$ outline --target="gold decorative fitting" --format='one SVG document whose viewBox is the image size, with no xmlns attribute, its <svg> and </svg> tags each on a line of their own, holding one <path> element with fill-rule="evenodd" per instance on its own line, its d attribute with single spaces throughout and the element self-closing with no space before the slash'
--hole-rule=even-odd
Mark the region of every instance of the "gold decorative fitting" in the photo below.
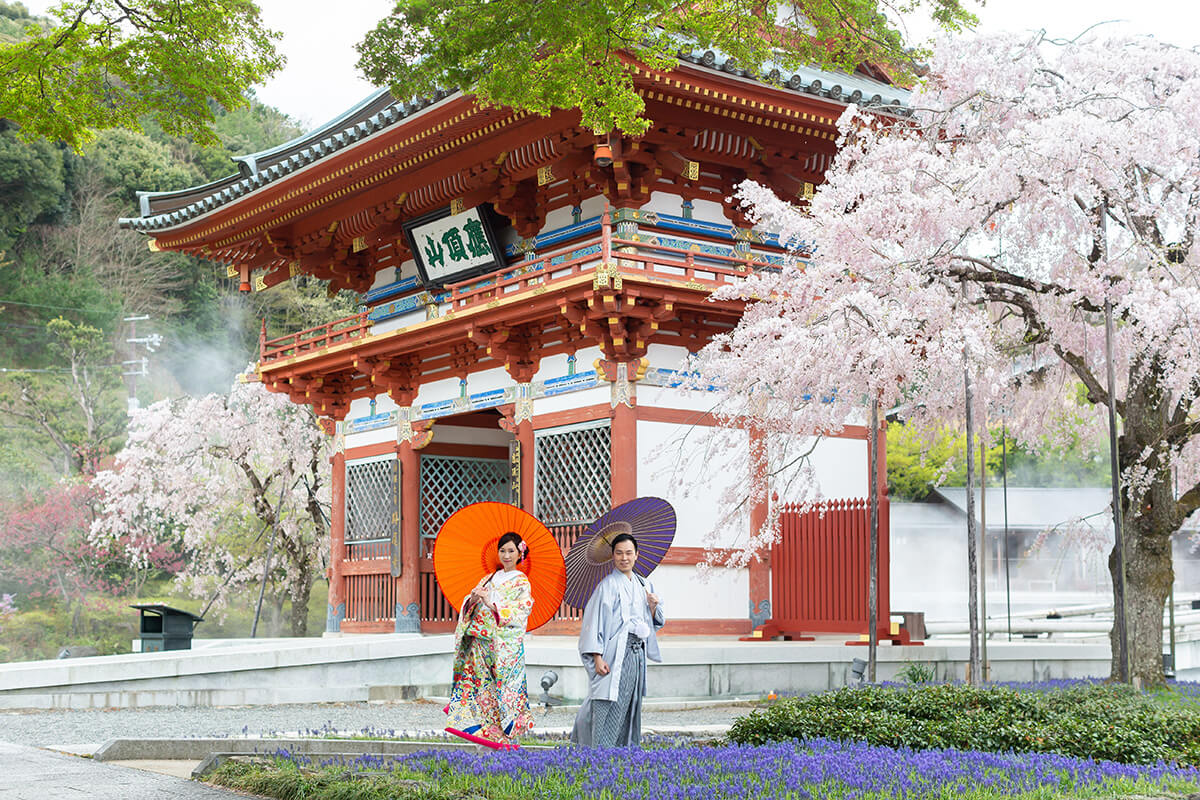
<svg viewBox="0 0 1200 800">
<path fill-rule="evenodd" d="M 538 285 L 532 290 L 532 294 L 536 295 L 540 295 L 544 294 L 548 291 L 545 286 Z"/>
<path fill-rule="evenodd" d="M 301 267 L 300 262 L 294 260 L 289 263 L 289 276 L 293 277 L 301 273 Z"/>
<path fill-rule="evenodd" d="M 811 199 L 815 193 L 815 187 L 813 183 L 804 181 L 802 189 L 802 197 L 806 199 Z"/>
<path fill-rule="evenodd" d="M 238 265 L 232 264 L 226 264 L 226 278 L 233 278 L 238 277 L 239 273 L 239 269 Z"/>
<path fill-rule="evenodd" d="M 147 244 L 149 251 L 154 252 L 160 252 L 161 250 L 155 238 L 150 238 L 147 240 Z"/>
<path fill-rule="evenodd" d="M 450 212 L 451 216 L 460 214 L 465 211 L 465 203 L 463 198 L 460 197 L 451 199 L 450 208 Z"/>
<path fill-rule="evenodd" d="M 685 167 L 685 177 L 689 180 L 697 180 L 699 177 L 699 162 L 688 160 Z"/>
<path fill-rule="evenodd" d="M 358 236 L 353 238 L 352 244 L 353 252 L 359 252 L 368 248 L 364 236 Z"/>
<path fill-rule="evenodd" d="M 260 276 L 255 276 L 254 285 L 255 291 L 263 291 L 267 288 L 264 276 L 258 275 Z"/>
<path fill-rule="evenodd" d="M 623 280 L 615 264 L 609 263 L 598 265 L 594 272 L 593 283 L 593 290 L 610 287 L 615 290 L 622 290 Z"/>
<path fill-rule="evenodd" d="M 550 165 L 538 168 L 537 173 L 537 180 L 538 186 L 543 186 L 551 183 L 554 179 L 553 171 Z"/>
<path fill-rule="evenodd" d="M 491 300 L 486 305 L 487 308 L 496 308 L 500 306 L 500 302 L 497 300 Z"/>
<path fill-rule="evenodd" d="M 688 281 L 684 284 L 686 288 L 697 289 L 703 289 L 707 288 L 704 284 L 698 281 L 693 279 Z"/>
</svg>

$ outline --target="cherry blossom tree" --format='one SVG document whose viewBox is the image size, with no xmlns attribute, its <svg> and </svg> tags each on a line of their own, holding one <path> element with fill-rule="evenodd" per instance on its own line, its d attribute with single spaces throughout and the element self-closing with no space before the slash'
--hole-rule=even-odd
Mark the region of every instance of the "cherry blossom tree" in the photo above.
<svg viewBox="0 0 1200 800">
<path fill-rule="evenodd" d="M 99 473 L 93 481 L 102 494 L 101 516 L 91 530 L 94 541 L 125 539 L 127 557 L 136 563 L 148 556 L 144 543 L 178 534 L 186 561 L 179 578 L 196 598 L 216 598 L 214 608 L 225 606 L 231 594 L 261 581 L 269 549 L 275 552 L 268 571 L 273 584 L 281 585 L 291 603 L 290 631 L 296 636 L 306 635 L 310 591 L 328 562 L 328 443 L 309 407 L 296 405 L 253 382 L 235 383 L 229 394 L 161 401 L 131 416 L 126 446 L 117 456 L 114 469 Z"/>
<path fill-rule="evenodd" d="M 805 449 L 816 438 L 864 421 L 870 399 L 932 429 L 963 418 L 965 374 L 972 376 L 976 406 L 1006 413 L 1009 432 L 1032 448 L 1083 440 L 1106 446 L 1108 388 L 1104 320 L 1107 303 L 1114 316 L 1115 409 L 1120 422 L 1119 451 L 1131 675 L 1147 684 L 1160 683 L 1163 605 L 1173 580 L 1170 540 L 1185 518 L 1200 506 L 1200 296 L 1194 240 L 1200 208 L 1200 54 L 1144 38 L 1104 39 L 1094 35 L 1068 42 L 1007 35 L 947 42 L 936 49 L 928 76 L 911 97 L 911 114 L 889 119 L 851 107 L 842 117 L 839 155 L 809 207 L 797 207 L 750 182 L 738 194 L 758 225 L 781 232 L 800 258 L 777 273 L 761 273 L 717 294 L 751 301 L 740 326 L 705 348 L 697 362 L 702 381 L 723 386 L 718 412 L 725 420 L 746 420 L 765 433 L 767 481 L 730 489 L 731 518 L 773 493 L 808 504 L 816 499 Z M 739 549 L 744 558 L 773 540 L 774 518 Z M 1113 629 L 1113 676 L 1121 675 L 1117 630 Z M 737 474 L 751 475 L 752 449 Z"/>
<path fill-rule="evenodd" d="M 97 542 L 90 539 L 89 532 L 95 518 L 96 502 L 95 492 L 87 483 L 63 482 L 50 488 L 40 495 L 28 497 L 3 513 L 3 523 L 0 527 L 0 571 L 7 588 L 18 588 L 24 597 L 37 601 L 45 599 L 57 602 L 71 618 L 72 633 L 79 634 L 80 616 L 85 603 L 96 595 L 117 596 L 136 592 L 150 574 L 160 571 L 175 571 L 180 566 L 174 554 L 133 534 L 126 534 L 116 539 Z M 130 565 L 122 556 L 128 547 L 139 547 L 146 554 L 138 565 Z"/>
</svg>

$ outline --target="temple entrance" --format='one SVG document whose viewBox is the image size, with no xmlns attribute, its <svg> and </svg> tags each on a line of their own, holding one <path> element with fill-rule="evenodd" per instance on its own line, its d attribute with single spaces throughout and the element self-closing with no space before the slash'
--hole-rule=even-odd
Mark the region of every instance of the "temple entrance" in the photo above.
<svg viewBox="0 0 1200 800">
<path fill-rule="evenodd" d="M 420 461 L 420 526 L 421 560 L 420 591 L 421 620 L 424 628 L 431 623 L 454 624 L 455 611 L 438 587 L 433 570 L 432 557 L 437 535 L 445 521 L 456 511 L 472 503 L 488 501 L 519 503 L 514 491 L 509 458 L 496 458 L 422 454 Z"/>
</svg>

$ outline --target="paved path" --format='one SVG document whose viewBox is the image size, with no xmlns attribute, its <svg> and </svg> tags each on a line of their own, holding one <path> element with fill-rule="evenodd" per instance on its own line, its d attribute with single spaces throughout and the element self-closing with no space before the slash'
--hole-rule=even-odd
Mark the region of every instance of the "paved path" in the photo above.
<svg viewBox="0 0 1200 800">
<path fill-rule="evenodd" d="M 98 745 L 112 738 L 191 737 L 233 737 L 281 734 L 320 735 L 333 729 L 343 733 L 361 733 L 390 736 L 405 731 L 441 730 L 446 722 L 439 703 L 417 701 L 386 703 L 338 703 L 239 707 L 162 707 L 139 709 L 9 712 L 0 712 L 0 741 L 37 746 L 90 743 Z M 749 705 L 712 705 L 686 710 L 664 710 L 649 702 L 643 714 L 644 730 L 680 729 L 726 725 L 751 711 Z M 534 709 L 536 731 L 569 729 L 574 720 L 575 708 L 556 708 L 546 715 L 542 709 Z"/>
<path fill-rule="evenodd" d="M 150 800 L 233 800 L 237 794 L 195 782 L 127 767 L 111 765 L 25 746 L 0 742 L 0 800 L 135 800 L 139 798 Z"/>
</svg>

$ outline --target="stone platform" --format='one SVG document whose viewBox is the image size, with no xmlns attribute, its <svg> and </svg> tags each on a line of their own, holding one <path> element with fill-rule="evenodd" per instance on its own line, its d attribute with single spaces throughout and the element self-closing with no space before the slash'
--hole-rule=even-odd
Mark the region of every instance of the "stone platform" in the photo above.
<svg viewBox="0 0 1200 800">
<path fill-rule="evenodd" d="M 411 699 L 446 695 L 450 678 L 453 640 L 450 635 L 386 634 L 266 641 L 237 641 L 185 651 L 118 655 L 0 665 L 0 709 L 131 708 L 157 706 L 217 706 Z M 647 689 L 651 698 L 721 698 L 760 697 L 770 692 L 793 693 L 839 688 L 850 682 L 852 659 L 867 657 L 866 647 L 845 645 L 845 635 L 810 642 L 740 641 L 732 637 L 662 637 L 663 664 L 650 664 Z M 1110 654 L 1106 640 L 1097 638 L 1079 641 L 989 641 L 990 679 L 1024 681 L 1108 675 Z M 587 678 L 577 655 L 574 637 L 532 636 L 527 639 L 527 665 L 531 698 L 540 694 L 540 677 L 550 669 L 560 676 L 551 693 L 570 702 L 583 696 Z M 877 680 L 891 680 L 910 661 L 934 666 L 937 680 L 964 678 L 968 651 L 965 639 L 930 639 L 922 647 L 879 646 Z"/>
</svg>

